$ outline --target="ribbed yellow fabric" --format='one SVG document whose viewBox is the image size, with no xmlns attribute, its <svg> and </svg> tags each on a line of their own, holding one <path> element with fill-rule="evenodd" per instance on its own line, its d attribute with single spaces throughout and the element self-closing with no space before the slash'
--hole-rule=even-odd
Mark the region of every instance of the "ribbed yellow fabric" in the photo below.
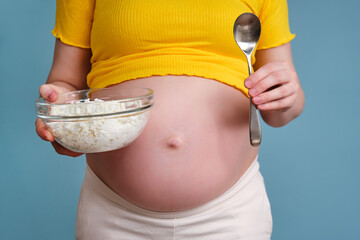
<svg viewBox="0 0 360 240">
<path fill-rule="evenodd" d="M 246 60 L 241 51 L 235 43 L 233 35 L 233 24 L 238 15 L 245 12 L 252 12 L 259 16 L 262 26 L 262 32 L 257 49 L 263 49 L 278 46 L 289 41 L 294 38 L 289 29 L 286 0 L 249 0 L 245 1 L 237 0 L 180 0 L 176 1 L 166 0 L 124 0 L 120 1 L 108 0 L 97 1 L 93 0 L 58 0 L 55 26 L 53 34 L 67 44 L 80 47 L 91 47 L 93 53 L 92 60 L 92 68 L 87 79 L 90 88 L 104 87 L 128 80 L 152 76 L 179 75 L 197 76 L 216 80 L 234 87 L 240 90 L 247 95 L 247 90 L 243 84 L 248 74 Z"/>
<path fill-rule="evenodd" d="M 55 27 L 52 32 L 54 36 L 61 39 L 65 43 L 74 46 L 85 48 L 90 48 L 90 34 L 92 26 L 93 16 L 94 11 L 95 1 L 77 0 L 58 0 L 56 3 L 56 12 Z"/>
</svg>

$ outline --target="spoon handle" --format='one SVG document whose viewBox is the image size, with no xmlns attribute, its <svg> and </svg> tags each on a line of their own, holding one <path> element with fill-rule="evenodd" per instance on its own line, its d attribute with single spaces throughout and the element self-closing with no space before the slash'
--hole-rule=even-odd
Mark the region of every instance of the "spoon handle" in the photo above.
<svg viewBox="0 0 360 240">
<path fill-rule="evenodd" d="M 250 97 L 250 105 L 249 122 L 249 126 L 250 142 L 252 146 L 256 147 L 260 145 L 261 141 L 261 129 L 259 115 L 258 111 L 256 107 L 253 103 L 252 101 L 252 97 Z M 251 58 L 251 54 L 247 54 L 246 56 L 247 58 L 249 74 L 250 76 L 252 73 Z"/>
<path fill-rule="evenodd" d="M 258 111 L 256 107 L 252 102 L 252 98 L 250 98 L 250 120 L 249 127 L 250 141 L 251 145 L 255 147 L 260 145 L 261 141 L 261 129 L 259 116 Z"/>
</svg>

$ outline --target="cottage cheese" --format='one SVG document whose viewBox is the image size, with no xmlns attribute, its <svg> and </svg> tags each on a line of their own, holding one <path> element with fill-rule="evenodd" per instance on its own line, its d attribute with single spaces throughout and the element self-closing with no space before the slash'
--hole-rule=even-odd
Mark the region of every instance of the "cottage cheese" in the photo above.
<svg viewBox="0 0 360 240">
<path fill-rule="evenodd" d="M 117 116 L 88 117 L 91 115 L 98 114 L 107 114 L 117 112 L 128 109 L 130 103 L 139 107 L 140 101 L 129 103 L 121 103 L 114 101 L 104 101 L 96 99 L 95 101 L 73 102 L 72 104 L 60 105 L 51 109 L 50 115 L 55 116 L 77 116 L 85 118 L 76 119 L 69 121 L 52 121 L 47 123 L 58 142 L 65 147 L 73 151 L 86 153 L 103 152 L 121 148 L 129 144 L 138 136 L 145 126 L 149 115 L 149 111 L 138 113 L 131 115 Z"/>
</svg>

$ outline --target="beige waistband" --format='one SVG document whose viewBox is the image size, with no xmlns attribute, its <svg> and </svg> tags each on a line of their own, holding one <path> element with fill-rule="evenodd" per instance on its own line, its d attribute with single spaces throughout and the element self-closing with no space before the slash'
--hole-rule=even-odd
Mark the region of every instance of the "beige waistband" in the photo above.
<svg viewBox="0 0 360 240">
<path fill-rule="evenodd" d="M 235 195 L 239 193 L 242 189 L 259 172 L 259 165 L 257 157 L 252 164 L 239 180 L 228 190 L 225 193 L 218 197 L 201 206 L 191 209 L 183 211 L 169 212 L 159 212 L 145 209 L 137 206 L 129 202 L 120 196 L 112 190 L 100 180 L 92 170 L 87 165 L 85 175 L 84 184 L 88 185 L 95 191 L 121 207 L 126 209 L 138 213 L 138 214 L 155 218 L 180 218 L 194 215 L 203 212 L 227 202 Z"/>
</svg>

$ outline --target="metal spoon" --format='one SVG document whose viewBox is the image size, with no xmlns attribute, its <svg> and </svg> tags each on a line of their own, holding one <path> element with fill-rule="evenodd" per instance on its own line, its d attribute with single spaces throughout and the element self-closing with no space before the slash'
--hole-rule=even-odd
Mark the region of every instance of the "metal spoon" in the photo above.
<svg viewBox="0 0 360 240">
<path fill-rule="evenodd" d="M 252 75 L 251 55 L 259 39 L 261 30 L 261 25 L 259 20 L 257 16 L 251 13 L 242 13 L 236 20 L 234 24 L 233 32 L 235 40 L 237 44 L 245 55 L 247 60 L 248 65 L 249 75 Z M 251 145 L 255 147 L 260 145 L 261 141 L 261 129 L 258 111 L 256 107 L 252 102 L 252 98 L 250 96 L 250 114 L 249 125 L 250 141 Z"/>
</svg>

